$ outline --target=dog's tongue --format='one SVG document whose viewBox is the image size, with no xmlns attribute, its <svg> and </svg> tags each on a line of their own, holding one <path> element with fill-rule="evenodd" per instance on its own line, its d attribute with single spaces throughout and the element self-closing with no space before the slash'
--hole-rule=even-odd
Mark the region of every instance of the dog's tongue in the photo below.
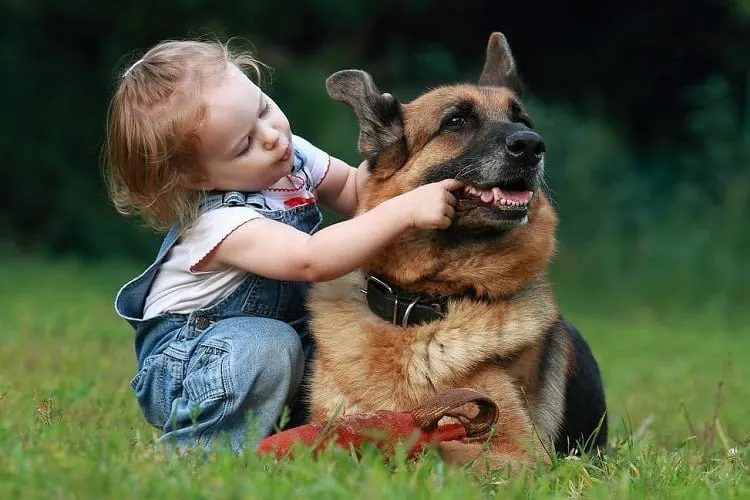
<svg viewBox="0 0 750 500">
<path fill-rule="evenodd" d="M 507 200 L 517 202 L 526 202 L 533 196 L 533 191 L 511 191 L 499 189 L 501 197 Z"/>
<path fill-rule="evenodd" d="M 494 198 L 494 195 L 492 191 L 481 191 L 480 196 L 481 200 L 485 203 L 489 203 L 493 202 Z"/>
</svg>

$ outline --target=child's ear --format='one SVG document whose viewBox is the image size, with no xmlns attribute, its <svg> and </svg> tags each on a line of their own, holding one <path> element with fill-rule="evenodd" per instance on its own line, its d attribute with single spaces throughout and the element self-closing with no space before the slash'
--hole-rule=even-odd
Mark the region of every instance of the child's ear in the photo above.
<svg viewBox="0 0 750 500">
<path fill-rule="evenodd" d="M 187 189 L 195 190 L 210 191 L 214 189 L 214 187 L 209 178 L 202 172 L 189 172 L 187 173 L 183 173 L 180 177 L 180 186 Z"/>
</svg>

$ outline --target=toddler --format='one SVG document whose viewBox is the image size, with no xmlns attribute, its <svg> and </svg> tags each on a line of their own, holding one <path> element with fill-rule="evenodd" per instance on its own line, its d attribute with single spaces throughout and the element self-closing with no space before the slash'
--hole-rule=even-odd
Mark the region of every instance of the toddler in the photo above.
<svg viewBox="0 0 750 500">
<path fill-rule="evenodd" d="M 306 413 L 299 394 L 314 347 L 307 329 L 305 306 L 307 283 L 334 279 L 353 271 L 407 228 L 443 229 L 450 226 L 456 200 L 450 192 L 462 186 L 452 179 L 427 185 L 387 201 L 352 219 L 363 184 L 369 179 L 367 162 L 355 169 L 293 134 L 284 112 L 248 75 L 260 78 L 261 64 L 248 53 L 236 52 L 219 42 L 173 41 L 159 43 L 121 75 L 108 112 L 105 173 L 112 201 L 121 213 L 138 215 L 153 229 L 168 230 L 153 263 L 119 290 L 115 302 L 116 312 L 134 327 L 138 371 L 131 384 L 146 421 L 163 431 L 161 440 L 182 447 L 197 443 L 208 446 L 223 434 L 236 451 L 272 433 L 285 407 L 291 408 L 291 423 L 304 423 Z M 348 219 L 315 232 L 322 220 L 317 202 Z M 250 433 L 249 415 L 256 425 Z"/>
</svg>

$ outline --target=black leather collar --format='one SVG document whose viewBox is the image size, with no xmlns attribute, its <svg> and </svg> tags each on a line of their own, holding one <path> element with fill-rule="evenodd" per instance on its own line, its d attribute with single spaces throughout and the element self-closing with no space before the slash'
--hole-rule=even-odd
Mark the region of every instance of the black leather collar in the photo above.
<svg viewBox="0 0 750 500">
<path fill-rule="evenodd" d="M 450 296 L 442 296 L 438 297 L 429 295 L 402 291 L 386 283 L 383 279 L 370 275 L 366 275 L 366 288 L 361 290 L 367 304 L 372 312 L 395 325 L 405 327 L 431 322 L 445 317 L 447 303 Z"/>
</svg>

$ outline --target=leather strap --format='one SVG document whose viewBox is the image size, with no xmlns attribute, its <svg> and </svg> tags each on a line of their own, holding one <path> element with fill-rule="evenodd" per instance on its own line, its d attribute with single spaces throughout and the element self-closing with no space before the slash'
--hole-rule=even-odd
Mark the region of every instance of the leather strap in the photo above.
<svg viewBox="0 0 750 500">
<path fill-rule="evenodd" d="M 441 319 L 445 316 L 445 308 L 449 297 L 435 297 L 430 295 L 405 292 L 397 290 L 378 277 L 368 275 L 366 288 L 362 292 L 371 311 L 380 317 L 396 325 L 404 327 L 422 324 Z"/>
<path fill-rule="evenodd" d="M 423 431 L 430 431 L 435 430 L 440 419 L 444 417 L 454 417 L 464 427 L 467 437 L 478 437 L 489 433 L 493 425 L 497 422 L 499 411 L 494 401 L 484 394 L 469 388 L 448 389 L 436 395 L 411 411 L 412 416 Z"/>
</svg>

